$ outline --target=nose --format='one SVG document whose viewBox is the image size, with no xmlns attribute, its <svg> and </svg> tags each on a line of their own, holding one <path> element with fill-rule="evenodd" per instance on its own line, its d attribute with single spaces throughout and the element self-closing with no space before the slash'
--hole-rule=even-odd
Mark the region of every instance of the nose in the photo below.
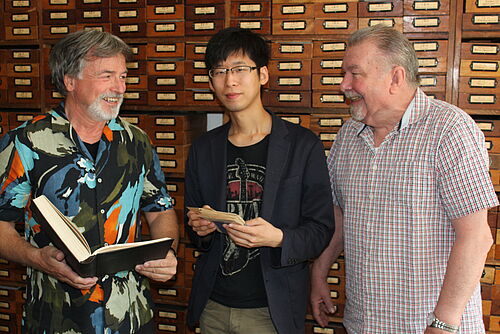
<svg viewBox="0 0 500 334">
<path fill-rule="evenodd" d="M 347 90 L 351 89 L 351 84 L 350 79 L 349 79 L 347 74 L 345 74 L 342 79 L 341 83 L 340 84 L 340 89 L 343 93 L 344 92 Z"/>
<path fill-rule="evenodd" d="M 225 75 L 225 82 L 226 86 L 232 86 L 236 85 L 238 81 L 237 79 L 237 75 L 232 72 L 233 71 L 228 71 Z"/>
<path fill-rule="evenodd" d="M 121 94 L 125 93 L 126 89 L 126 80 L 124 77 L 118 76 L 114 81 L 112 89 L 113 89 L 116 93 Z"/>
</svg>

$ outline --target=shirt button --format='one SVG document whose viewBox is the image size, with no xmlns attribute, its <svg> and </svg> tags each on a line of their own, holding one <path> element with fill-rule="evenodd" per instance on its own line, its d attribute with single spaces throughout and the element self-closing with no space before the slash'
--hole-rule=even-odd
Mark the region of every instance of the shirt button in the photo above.
<svg viewBox="0 0 500 334">
<path fill-rule="evenodd" d="M 97 181 L 98 183 L 102 183 L 102 178 L 98 178 Z"/>
<path fill-rule="evenodd" d="M 103 210 L 102 208 L 100 211 L 101 214 L 104 214 L 105 212 L 104 208 Z"/>
</svg>

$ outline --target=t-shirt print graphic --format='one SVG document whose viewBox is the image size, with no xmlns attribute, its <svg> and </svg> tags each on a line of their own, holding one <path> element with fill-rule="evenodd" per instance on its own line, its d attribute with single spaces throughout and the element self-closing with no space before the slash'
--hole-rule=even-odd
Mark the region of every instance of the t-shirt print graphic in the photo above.
<svg viewBox="0 0 500 334">
<path fill-rule="evenodd" d="M 265 172 L 265 167 L 254 164 L 246 164 L 244 160 L 240 158 L 236 158 L 234 163 L 227 166 L 228 170 L 227 177 L 227 211 L 238 214 L 245 220 L 253 219 L 259 216 L 263 192 L 263 187 Z M 238 246 L 230 239 L 228 235 L 224 235 L 225 241 L 225 247 L 223 253 L 223 260 L 221 264 L 222 274 L 226 276 L 234 275 L 244 269 L 248 263 L 259 256 L 259 249 L 249 249 Z"/>
</svg>

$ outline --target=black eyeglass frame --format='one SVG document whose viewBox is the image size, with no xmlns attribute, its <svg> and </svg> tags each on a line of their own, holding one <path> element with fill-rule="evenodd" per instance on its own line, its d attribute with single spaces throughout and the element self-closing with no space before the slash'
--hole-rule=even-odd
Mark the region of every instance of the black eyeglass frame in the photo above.
<svg viewBox="0 0 500 334">
<path fill-rule="evenodd" d="M 249 69 L 248 73 L 250 73 L 252 71 L 260 68 L 259 66 L 239 65 L 238 65 L 231 68 L 214 68 L 209 70 L 208 73 L 209 77 L 212 79 L 219 77 L 220 76 L 214 76 L 213 71 L 218 70 L 224 70 L 223 78 L 224 77 L 225 77 L 229 71 L 234 74 L 238 72 L 234 72 L 236 68 L 247 68 Z"/>
</svg>

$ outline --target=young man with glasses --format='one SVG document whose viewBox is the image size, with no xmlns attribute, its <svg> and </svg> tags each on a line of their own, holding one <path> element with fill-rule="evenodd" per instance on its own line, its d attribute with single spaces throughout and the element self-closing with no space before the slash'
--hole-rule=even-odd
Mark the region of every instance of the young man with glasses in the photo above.
<svg viewBox="0 0 500 334">
<path fill-rule="evenodd" d="M 187 213 L 187 228 L 191 238 L 197 247 L 204 251 L 197 261 L 188 312 L 188 323 L 193 327 L 199 320 L 202 334 L 221 333 L 236 333 L 255 334 L 278 333 L 291 334 L 304 332 L 309 277 L 308 260 L 317 256 L 327 244 L 333 233 L 333 214 L 331 193 L 323 146 L 317 137 L 309 130 L 282 120 L 264 109 L 261 97 L 261 88 L 269 79 L 268 67 L 269 49 L 266 41 L 258 35 L 245 29 L 227 28 L 212 37 L 207 46 L 205 60 L 209 72 L 210 86 L 229 113 L 230 121 L 199 138 L 191 147 L 186 169 L 185 204 L 190 207 L 208 206 L 214 209 L 239 214 L 246 222 L 246 226 L 230 224 L 225 225 L 225 233 L 218 232 L 214 223 L 203 219 L 192 210 Z"/>
</svg>

